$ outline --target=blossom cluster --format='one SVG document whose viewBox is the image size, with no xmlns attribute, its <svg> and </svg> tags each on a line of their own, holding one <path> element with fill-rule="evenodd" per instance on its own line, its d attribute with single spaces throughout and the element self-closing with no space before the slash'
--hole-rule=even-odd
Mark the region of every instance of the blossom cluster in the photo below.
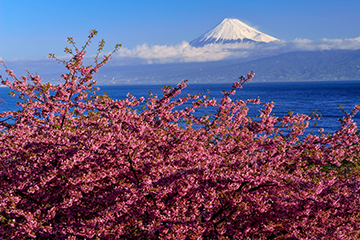
<svg viewBox="0 0 360 240">
<path fill-rule="evenodd" d="M 21 110 L 0 112 L 0 239 L 245 239 L 355 239 L 360 237 L 359 131 L 356 124 L 352 119 L 358 110 L 358 106 L 341 120 L 341 127 L 333 134 L 304 134 L 311 117 L 301 114 L 278 117 L 272 115 L 273 103 L 262 103 L 259 99 L 235 100 L 231 98 L 235 91 L 254 77 L 254 73 L 250 72 L 235 83 L 230 91 L 224 91 L 222 100 L 209 99 L 201 94 L 189 95 L 179 98 L 179 94 L 186 89 L 187 83 L 183 81 L 175 87 L 163 87 L 164 96 L 135 97 L 130 94 L 124 99 L 116 100 L 96 92 L 94 75 L 111 57 L 114 51 L 99 61 L 99 55 L 104 46 L 104 40 L 100 42 L 94 66 L 84 66 L 83 61 L 87 47 L 97 32 L 91 30 L 88 42 L 79 50 L 71 37 L 67 39 L 75 49 L 66 48 L 65 52 L 73 56 L 69 61 L 60 61 L 70 71 L 62 75 L 64 82 L 57 85 L 42 82 L 41 78 L 28 72 L 27 76 L 17 78 L 13 72 L 5 67 L 11 79 L 1 79 L 20 99 Z M 264 104 L 257 120 L 248 116 L 248 104 Z M 200 107 L 216 109 L 216 114 L 201 116 L 194 114 Z M 181 106 L 188 102 L 193 103 L 188 107 Z"/>
</svg>

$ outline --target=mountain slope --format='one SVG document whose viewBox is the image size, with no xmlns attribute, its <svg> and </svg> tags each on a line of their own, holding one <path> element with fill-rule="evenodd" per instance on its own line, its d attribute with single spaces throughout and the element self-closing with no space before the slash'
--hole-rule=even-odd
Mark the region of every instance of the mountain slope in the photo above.
<svg viewBox="0 0 360 240">
<path fill-rule="evenodd" d="M 203 46 L 207 44 L 216 43 L 230 43 L 251 41 L 260 42 L 265 42 L 265 43 L 273 41 L 277 41 L 278 39 L 263 33 L 255 29 L 236 19 L 225 18 L 221 23 L 201 36 L 197 38 L 190 42 L 191 46 L 199 47 Z"/>
<path fill-rule="evenodd" d="M 231 82 L 238 81 L 238 77 L 245 74 L 249 71 L 254 71 L 256 75 L 253 81 L 300 81 L 323 80 L 360 80 L 360 50 L 329 50 L 323 51 L 291 52 L 246 62 L 242 59 L 211 62 L 162 64 L 131 66 L 105 66 L 101 73 L 110 77 L 104 78 L 101 76 L 97 76 L 100 85 L 113 84 L 177 84 L 183 79 L 188 79 L 190 83 L 212 83 Z"/>
<path fill-rule="evenodd" d="M 199 80 L 205 76 L 208 76 L 207 80 L 212 82 L 233 81 L 237 79 L 238 75 L 245 74 L 249 71 L 253 71 L 256 73 L 254 81 L 297 81 L 320 80 L 360 80 L 360 50 L 327 50 L 325 51 L 313 51 L 291 52 L 247 62 L 242 62 L 230 64 L 228 66 L 203 68 L 202 72 L 196 75 L 192 75 L 189 79 Z"/>
</svg>

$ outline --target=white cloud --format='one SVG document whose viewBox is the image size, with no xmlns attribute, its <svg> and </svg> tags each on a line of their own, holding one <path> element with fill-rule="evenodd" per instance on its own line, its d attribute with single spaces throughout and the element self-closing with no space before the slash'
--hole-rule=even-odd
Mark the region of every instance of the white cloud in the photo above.
<svg viewBox="0 0 360 240">
<path fill-rule="evenodd" d="M 331 50 L 343 49 L 352 50 L 360 49 L 360 37 L 349 39 L 328 39 L 312 40 L 299 38 L 288 42 L 284 40 L 261 44 L 252 42 L 240 43 L 218 44 L 212 44 L 197 48 L 191 46 L 188 42 L 184 41 L 176 45 L 158 45 L 150 46 L 146 44 L 139 45 L 132 49 L 122 48 L 115 54 L 113 59 L 109 63 L 109 65 L 128 65 L 151 64 L 179 63 L 186 62 L 203 62 L 244 58 L 254 59 L 267 56 L 271 56 L 286 52 L 297 51 L 308 51 Z M 50 67 L 54 60 L 50 60 L 47 58 L 39 59 L 16 59 L 9 61 L 9 67 L 13 66 L 14 70 L 19 69 L 22 71 L 26 68 L 33 72 L 38 71 L 43 64 L 46 64 L 45 72 L 55 71 L 55 67 Z M 85 60 L 87 64 L 92 64 L 93 56 L 89 55 Z M 62 60 L 68 60 L 70 56 L 66 55 L 57 57 Z"/>
<path fill-rule="evenodd" d="M 146 44 L 139 45 L 133 49 L 121 48 L 114 57 L 114 63 L 119 65 L 136 64 L 155 64 L 187 62 L 200 62 L 215 61 L 236 58 L 244 58 L 252 56 L 262 56 L 273 55 L 286 52 L 295 51 L 306 51 L 329 50 L 346 49 L 353 50 L 360 49 L 360 37 L 356 38 L 350 39 L 325 39 L 316 40 L 302 39 L 298 38 L 292 41 L 279 41 L 262 44 L 250 43 L 212 44 L 197 48 L 190 46 L 188 42 L 184 41 L 176 46 L 166 45 L 159 45 L 149 46 Z"/>
<path fill-rule="evenodd" d="M 234 57 L 246 57 L 249 55 L 248 50 L 256 48 L 256 43 L 246 43 L 224 44 L 223 45 L 217 44 L 213 44 L 207 45 L 203 47 L 198 48 L 190 46 L 188 42 L 184 41 L 179 44 L 174 46 L 162 45 L 155 45 L 150 47 L 146 44 L 139 45 L 133 49 L 122 48 L 116 55 L 115 57 L 117 60 L 121 60 L 121 58 L 133 58 L 145 60 L 147 64 L 158 63 L 164 63 L 187 62 L 198 62 L 215 61 L 229 58 Z"/>
</svg>

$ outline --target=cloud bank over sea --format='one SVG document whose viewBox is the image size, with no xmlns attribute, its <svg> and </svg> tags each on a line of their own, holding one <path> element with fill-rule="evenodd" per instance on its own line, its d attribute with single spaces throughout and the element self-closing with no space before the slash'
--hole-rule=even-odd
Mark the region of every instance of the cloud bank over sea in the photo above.
<svg viewBox="0 0 360 240">
<path fill-rule="evenodd" d="M 266 43 L 247 42 L 220 44 L 209 44 L 202 47 L 193 47 L 188 42 L 184 41 L 176 45 L 154 45 L 150 46 L 146 43 L 137 46 L 131 49 L 123 47 L 114 55 L 113 60 L 108 63 L 111 65 L 118 65 L 122 66 L 129 65 L 159 64 L 178 63 L 203 62 L 237 59 L 258 58 L 277 55 L 283 53 L 297 51 L 311 51 L 334 50 L 355 50 L 360 49 L 360 36 L 356 38 L 342 39 L 329 39 L 325 38 L 318 40 L 312 40 L 300 38 L 287 42 L 283 40 Z M 33 62 L 30 64 L 35 64 L 35 62 L 40 62 L 49 61 L 45 57 L 41 59 L 18 59 L 6 60 L 6 62 L 17 62 L 21 63 L 28 62 Z M 68 55 L 57 56 L 62 60 L 66 60 L 71 57 Z M 87 55 L 89 63 L 94 56 Z M 1 56 L 0 54 L 0 60 L 3 60 Z"/>
<path fill-rule="evenodd" d="M 242 42 L 244 43 L 215 44 L 211 44 L 200 47 L 193 47 L 188 42 L 184 41 L 176 45 L 156 45 L 150 46 L 146 44 L 139 45 L 132 49 L 129 49 L 125 47 L 115 54 L 113 64 L 119 65 L 148 64 L 162 64 L 171 63 L 194 62 L 203 62 L 225 60 L 253 57 L 271 56 L 286 52 L 299 51 L 339 50 L 355 50 L 360 49 L 360 37 L 349 39 L 327 39 L 313 40 L 298 38 L 292 41 L 276 41 L 268 43 Z"/>
</svg>

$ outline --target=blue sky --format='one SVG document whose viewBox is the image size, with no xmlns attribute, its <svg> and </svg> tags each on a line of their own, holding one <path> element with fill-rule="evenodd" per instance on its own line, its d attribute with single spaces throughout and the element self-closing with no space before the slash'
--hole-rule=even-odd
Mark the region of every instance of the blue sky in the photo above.
<svg viewBox="0 0 360 240">
<path fill-rule="evenodd" d="M 33 0 L 0 0 L 0 56 L 3 60 L 26 59 L 37 59 L 45 57 L 51 52 L 63 56 L 63 48 L 68 45 L 65 38 L 71 35 L 80 46 L 85 40 L 90 28 L 100 31 L 97 40 L 104 38 L 107 44 L 108 51 L 117 43 L 121 43 L 125 49 L 133 49 L 145 43 L 150 47 L 154 45 L 170 45 L 174 46 L 184 41 L 188 42 L 199 36 L 216 25 L 226 17 L 236 18 L 265 33 L 288 42 L 298 38 L 315 41 L 323 38 L 334 39 L 356 38 L 360 36 L 360 0 L 254 0 L 250 1 L 236 0 L 201 1 L 193 0 L 162 1 L 128 0 L 99 1 L 89 0 L 61 0 L 57 1 Z"/>
</svg>

